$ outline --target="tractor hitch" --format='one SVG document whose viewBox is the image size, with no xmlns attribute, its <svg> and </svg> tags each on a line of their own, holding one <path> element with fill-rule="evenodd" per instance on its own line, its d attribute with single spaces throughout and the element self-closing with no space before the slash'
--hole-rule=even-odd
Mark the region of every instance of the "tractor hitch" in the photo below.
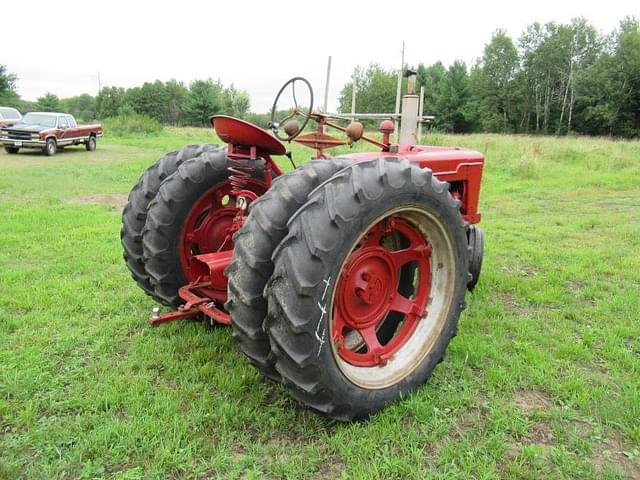
<svg viewBox="0 0 640 480">
<path fill-rule="evenodd" d="M 202 313 L 213 322 L 225 325 L 231 325 L 231 319 L 229 314 L 216 306 L 216 303 L 206 292 L 212 288 L 211 277 L 222 274 L 231 261 L 233 250 L 198 255 L 193 258 L 209 267 L 210 277 L 200 277 L 178 290 L 178 296 L 186 302 L 179 306 L 177 310 L 160 315 L 158 306 L 153 308 L 149 321 L 151 326 L 158 326 L 162 324 L 181 319 L 194 318 Z"/>
</svg>

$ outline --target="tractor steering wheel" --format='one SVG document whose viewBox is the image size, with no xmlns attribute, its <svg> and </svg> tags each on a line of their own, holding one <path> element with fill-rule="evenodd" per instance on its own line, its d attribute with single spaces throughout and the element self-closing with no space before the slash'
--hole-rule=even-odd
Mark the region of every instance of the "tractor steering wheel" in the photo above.
<svg viewBox="0 0 640 480">
<path fill-rule="evenodd" d="M 272 108 L 270 121 L 268 125 L 276 137 L 280 140 L 290 142 L 299 135 L 304 129 L 309 121 L 313 108 L 313 91 L 310 82 L 302 77 L 293 77 L 282 86 L 276 97 Z M 292 94 L 295 106 L 290 114 L 280 120 L 276 120 L 277 108 L 278 101 L 283 93 L 290 84 L 292 87 Z M 298 106 L 295 90 L 295 86 L 296 82 L 302 82 L 308 89 L 310 98 L 308 112 L 306 112 Z M 297 115 L 304 116 L 303 124 L 299 127 L 294 124 L 287 130 L 285 123 Z M 286 136 L 281 136 L 279 130 L 282 125 L 285 131 Z"/>
</svg>

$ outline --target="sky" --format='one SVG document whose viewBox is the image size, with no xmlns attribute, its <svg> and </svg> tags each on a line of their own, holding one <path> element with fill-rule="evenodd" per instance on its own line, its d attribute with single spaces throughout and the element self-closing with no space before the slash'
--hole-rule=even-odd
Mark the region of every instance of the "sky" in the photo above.
<svg viewBox="0 0 640 480">
<path fill-rule="evenodd" d="M 336 111 L 339 91 L 349 79 L 355 66 L 377 62 L 388 68 L 399 68 L 403 40 L 405 43 L 405 62 L 410 65 L 430 64 L 440 60 L 447 66 L 457 59 L 470 63 L 480 56 L 492 33 L 499 28 L 505 29 L 515 40 L 529 23 L 566 22 L 582 15 L 604 33 L 611 32 L 626 15 L 640 17 L 640 1 L 609 0 L 605 2 L 568 0 L 504 1 L 408 1 L 400 2 L 329 0 L 312 2 L 278 1 L 195 1 L 191 0 L 144 2 L 113 0 L 102 2 L 68 0 L 62 3 L 30 0 L 26 2 L 4 2 L 0 11 L 0 63 L 18 76 L 17 92 L 28 101 L 50 92 L 64 98 L 85 93 L 96 95 L 100 84 L 104 86 L 132 87 L 148 81 L 176 79 L 187 83 L 198 78 L 213 78 L 247 91 L 251 98 L 251 110 L 261 112 L 268 110 L 281 84 L 292 76 L 305 76 L 313 86 L 318 104 L 323 100 L 328 55 L 333 57 L 329 94 L 329 110 Z"/>
</svg>

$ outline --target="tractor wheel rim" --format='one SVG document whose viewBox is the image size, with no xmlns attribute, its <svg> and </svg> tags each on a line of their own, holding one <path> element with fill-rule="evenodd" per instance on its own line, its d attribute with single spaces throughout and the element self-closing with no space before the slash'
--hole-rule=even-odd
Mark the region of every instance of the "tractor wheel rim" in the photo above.
<svg viewBox="0 0 640 480">
<path fill-rule="evenodd" d="M 186 217 L 180 238 L 180 259 L 183 271 L 189 283 L 203 277 L 209 277 L 210 271 L 200 262 L 194 261 L 194 257 L 198 255 L 212 252 L 232 250 L 234 246 L 232 236 L 241 226 L 235 220 L 240 210 L 235 204 L 235 198 L 230 194 L 233 187 L 229 179 L 216 184 L 196 201 Z M 225 301 L 227 292 L 227 279 L 221 272 L 210 277 L 211 289 L 206 292 L 211 298 L 221 302 Z M 251 179 L 245 189 L 253 191 L 259 196 L 266 191 L 265 184 Z"/>
<path fill-rule="evenodd" d="M 353 383 L 364 388 L 373 389 L 385 388 L 397 383 L 416 369 L 431 349 L 441 333 L 447 318 L 454 287 L 455 259 L 452 245 L 446 230 L 438 218 L 420 208 L 404 207 L 387 213 L 372 223 L 358 240 L 343 263 L 333 296 L 330 323 L 332 353 L 340 370 Z M 408 298 L 398 291 L 401 268 L 415 267 L 413 292 Z M 399 235 L 405 244 L 399 248 L 390 248 L 384 241 L 391 235 Z M 385 330 L 385 323 L 394 321 L 398 323 L 389 338 L 381 338 L 380 333 Z M 400 323 L 396 315 L 402 315 Z"/>
</svg>

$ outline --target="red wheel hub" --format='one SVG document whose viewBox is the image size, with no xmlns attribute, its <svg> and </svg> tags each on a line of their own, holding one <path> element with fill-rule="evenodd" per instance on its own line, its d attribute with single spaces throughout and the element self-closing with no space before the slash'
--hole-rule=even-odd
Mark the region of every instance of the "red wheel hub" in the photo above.
<svg viewBox="0 0 640 480">
<path fill-rule="evenodd" d="M 233 249 L 232 236 L 242 225 L 238 218 L 239 209 L 236 205 L 236 198 L 231 195 L 232 187 L 231 180 L 226 180 L 215 185 L 203 195 L 194 205 L 188 215 L 183 227 L 181 238 L 180 258 L 182 267 L 188 282 L 192 282 L 201 277 L 208 277 L 210 273 L 202 262 L 194 261 L 193 257 L 202 254 Z M 218 302 L 226 302 L 227 290 L 227 278 L 220 273 L 211 277 L 211 289 L 204 292 Z M 248 180 L 246 188 L 260 197 L 266 190 L 266 186 L 261 182 L 254 180 Z"/>
<path fill-rule="evenodd" d="M 425 316 L 431 284 L 431 271 L 430 267 L 431 245 L 417 228 L 399 217 L 389 217 L 375 225 L 368 231 L 346 261 L 340 275 L 336 289 L 332 321 L 332 339 L 341 358 L 352 365 L 368 367 L 385 364 L 410 338 L 420 318 Z M 404 272 L 405 277 L 413 272 L 416 268 L 418 282 L 413 284 L 413 292 L 408 298 L 400 292 L 400 280 Z"/>
</svg>

